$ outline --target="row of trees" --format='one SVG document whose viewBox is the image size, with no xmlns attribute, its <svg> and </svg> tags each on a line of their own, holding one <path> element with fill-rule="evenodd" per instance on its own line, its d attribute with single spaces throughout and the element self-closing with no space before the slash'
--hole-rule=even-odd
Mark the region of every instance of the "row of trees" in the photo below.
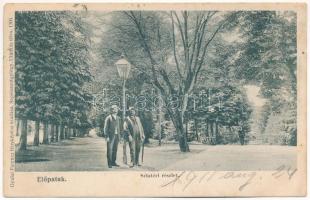
<svg viewBox="0 0 310 200">
<path fill-rule="evenodd" d="M 205 104 L 205 102 L 200 102 L 206 98 L 197 98 L 201 101 L 199 101 L 194 104 L 192 103 L 188 104 L 191 105 L 186 112 L 187 120 L 193 120 L 194 122 L 195 131 L 197 132 L 197 123 L 202 120 L 206 129 L 204 132 L 207 138 L 211 137 L 210 144 L 219 144 L 225 142 L 232 142 L 230 141 L 223 141 L 223 134 L 220 134 L 219 127 L 225 128 L 229 130 L 233 127 L 238 127 L 241 134 L 240 140 L 244 139 L 245 134 L 249 132 L 249 122 L 251 111 L 251 109 L 246 96 L 244 92 L 238 88 L 226 85 L 222 87 L 205 90 L 199 87 L 200 96 L 205 94 L 209 91 L 211 97 L 210 91 L 212 91 L 212 98 L 207 107 L 200 104 Z M 193 105 L 195 105 L 196 109 L 193 108 Z"/>
<path fill-rule="evenodd" d="M 256 11 L 258 12 L 251 12 L 243 16 L 240 21 L 243 32 L 242 36 L 247 39 L 243 46 L 243 51 L 240 52 L 241 55 L 237 62 L 243 79 L 260 83 L 260 92 L 263 97 L 267 99 L 267 103 L 264 105 L 260 125 L 261 132 L 265 142 L 283 144 L 296 145 L 297 141 L 297 87 L 296 83 L 297 61 L 297 44 L 296 40 L 297 34 L 297 17 L 295 12 L 288 11 L 284 12 Z M 271 134 L 277 134 L 281 136 L 281 141 L 272 141 Z"/>
<path fill-rule="evenodd" d="M 60 139 L 64 138 L 71 129 L 74 135 L 77 129 L 85 129 L 90 127 L 87 113 L 90 108 L 92 96 L 83 88 L 84 83 L 91 81 L 92 77 L 89 71 L 90 60 L 89 57 L 90 33 L 82 19 L 77 13 L 60 11 L 58 12 L 16 12 L 15 17 L 16 22 L 15 45 L 15 61 L 16 65 L 15 78 L 16 82 L 15 89 L 16 113 L 16 118 L 21 121 L 21 134 L 19 148 L 21 150 L 25 150 L 27 145 L 27 120 L 36 121 L 35 130 L 34 145 L 39 145 L 39 131 L 40 123 L 44 123 L 44 138 L 43 143 L 49 143 L 48 136 L 48 126 L 51 126 L 52 135 L 56 135 L 60 131 Z M 59 137 L 54 136 L 55 140 Z"/>
<path fill-rule="evenodd" d="M 25 130 L 28 132 L 27 136 L 31 135 L 33 140 L 28 142 L 28 138 L 27 140 L 27 144 L 29 142 L 36 146 L 40 145 L 40 130 L 43 130 L 43 134 L 42 143 L 44 144 L 48 144 L 73 137 L 83 137 L 87 132 L 88 134 L 88 130 L 76 128 L 72 128 L 68 126 L 62 125 L 64 126 L 60 126 L 55 124 L 45 124 L 47 123 L 42 124 L 35 122 L 35 125 L 34 130 L 35 134 L 34 135 L 30 134 L 33 132 L 33 127 L 31 126 L 33 121 L 27 120 L 26 124 L 21 122 L 23 121 L 21 120 L 16 120 L 16 136 L 21 136 L 20 132 L 21 132 Z M 21 128 L 22 125 L 27 127 Z M 25 137 L 24 134 L 23 137 Z"/>
</svg>

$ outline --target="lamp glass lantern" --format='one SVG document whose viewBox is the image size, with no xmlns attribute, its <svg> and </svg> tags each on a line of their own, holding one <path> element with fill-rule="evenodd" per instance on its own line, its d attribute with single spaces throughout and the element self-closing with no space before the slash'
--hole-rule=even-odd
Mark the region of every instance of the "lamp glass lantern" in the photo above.
<svg viewBox="0 0 310 200">
<path fill-rule="evenodd" d="M 123 89 L 122 87 L 123 93 L 123 119 L 125 119 L 126 107 L 126 92 L 125 90 L 126 86 L 126 81 L 129 75 L 129 73 L 131 66 L 129 62 L 125 59 L 123 55 L 122 55 L 121 59 L 116 62 L 115 64 L 117 68 L 118 73 L 121 79 L 122 77 L 123 81 Z"/>
<path fill-rule="evenodd" d="M 130 64 L 126 59 L 122 58 L 115 63 L 115 64 L 117 68 L 119 76 L 124 80 L 126 80 L 128 78 L 130 69 L 131 69 L 131 65 Z"/>
</svg>

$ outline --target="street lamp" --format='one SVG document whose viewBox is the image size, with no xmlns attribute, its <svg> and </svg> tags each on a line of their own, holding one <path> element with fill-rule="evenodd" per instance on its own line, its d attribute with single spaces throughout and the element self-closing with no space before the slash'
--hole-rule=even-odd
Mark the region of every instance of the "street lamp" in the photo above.
<svg viewBox="0 0 310 200">
<path fill-rule="evenodd" d="M 128 77 L 131 66 L 129 62 L 125 59 L 123 55 L 122 55 L 120 60 L 119 60 L 114 64 L 116 65 L 119 76 L 122 78 L 123 82 L 123 89 L 122 87 L 123 93 L 123 115 L 122 113 L 123 122 L 125 121 L 126 113 L 126 100 L 125 87 L 126 81 Z M 124 139 L 123 148 L 123 161 L 126 165 L 127 163 L 126 144 L 125 140 Z"/>
<path fill-rule="evenodd" d="M 125 87 L 126 81 L 128 77 L 129 73 L 131 67 L 129 62 L 125 59 L 124 60 L 124 56 L 122 55 L 120 60 L 119 60 L 114 64 L 116 65 L 119 76 L 122 78 L 123 84 L 123 120 L 125 119 L 126 107 Z"/>
</svg>

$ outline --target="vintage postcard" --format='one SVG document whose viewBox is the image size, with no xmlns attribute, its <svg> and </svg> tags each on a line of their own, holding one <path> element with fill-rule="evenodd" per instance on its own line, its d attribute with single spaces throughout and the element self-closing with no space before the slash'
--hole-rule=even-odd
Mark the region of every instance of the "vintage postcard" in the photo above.
<svg viewBox="0 0 310 200">
<path fill-rule="evenodd" d="M 300 3 L 276 3 L 238 4 L 228 3 L 148 4 L 7 4 L 4 9 L 4 195 L 9 197 L 221 197 L 268 196 L 306 196 L 306 107 L 306 43 L 307 5 Z"/>
</svg>

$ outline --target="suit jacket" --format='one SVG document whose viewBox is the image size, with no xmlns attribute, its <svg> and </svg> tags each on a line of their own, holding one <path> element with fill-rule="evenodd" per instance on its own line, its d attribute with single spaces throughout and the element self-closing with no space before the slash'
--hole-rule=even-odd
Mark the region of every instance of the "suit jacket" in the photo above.
<svg viewBox="0 0 310 200">
<path fill-rule="evenodd" d="M 130 117 L 126 117 L 124 124 L 124 129 L 126 140 L 129 135 L 134 136 L 134 129 L 133 125 L 134 126 L 133 122 Z M 138 130 L 140 135 L 140 138 L 141 140 L 143 136 L 144 138 L 144 132 L 142 124 L 139 117 L 135 116 L 135 118 L 137 125 Z"/>
<path fill-rule="evenodd" d="M 113 114 L 111 114 L 107 116 L 105 120 L 104 129 L 104 134 L 106 138 L 107 136 L 112 139 L 112 137 L 115 133 L 115 130 L 119 136 L 120 133 L 121 127 L 121 125 L 120 119 L 117 115 L 116 118 L 111 115 Z"/>
</svg>

